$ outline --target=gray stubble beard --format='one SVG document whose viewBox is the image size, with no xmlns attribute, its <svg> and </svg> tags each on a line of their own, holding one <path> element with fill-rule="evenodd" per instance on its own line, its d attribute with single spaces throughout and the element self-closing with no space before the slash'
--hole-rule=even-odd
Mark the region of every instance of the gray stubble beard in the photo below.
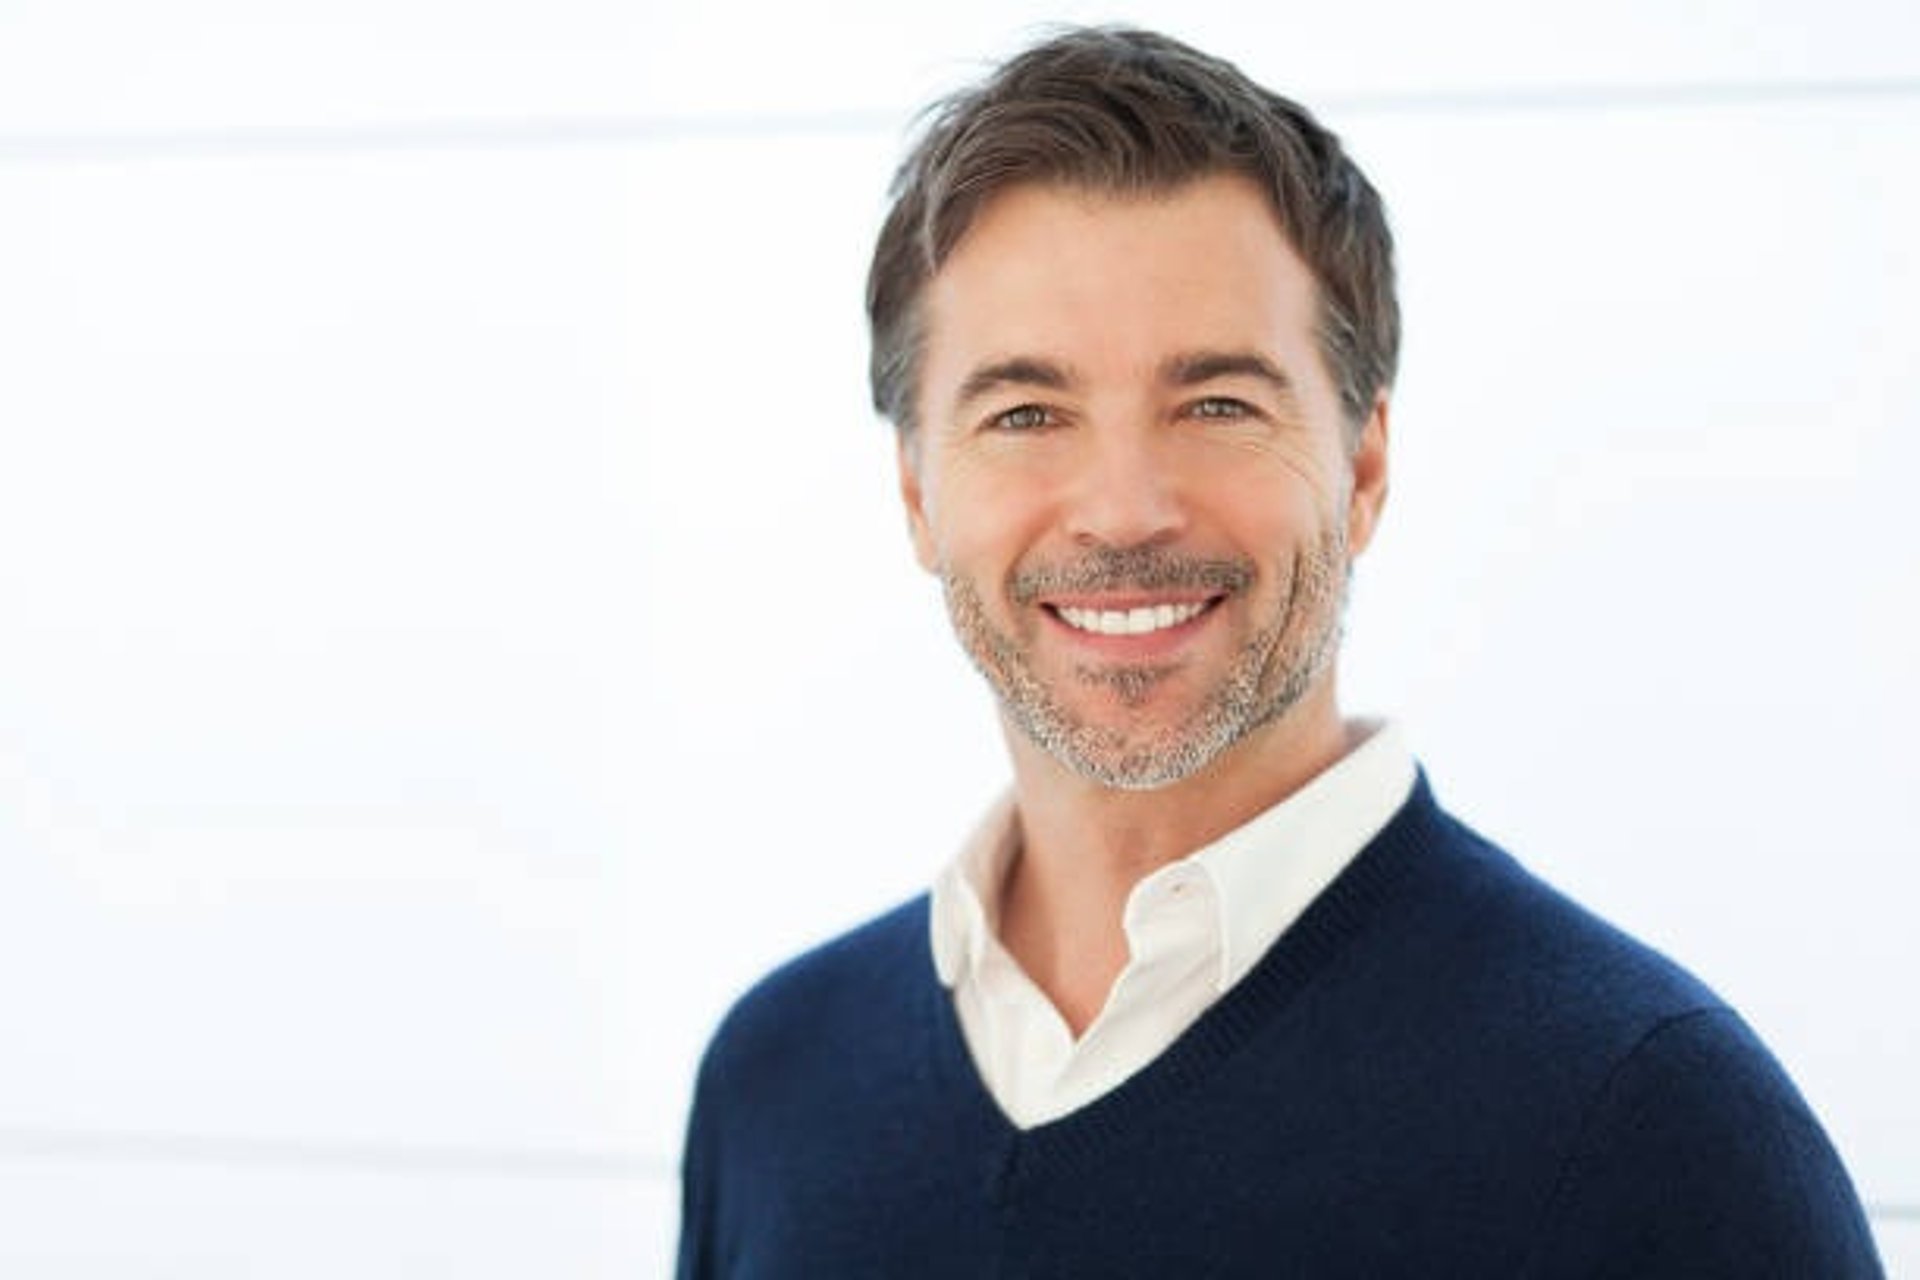
<svg viewBox="0 0 1920 1280">
<path fill-rule="evenodd" d="M 1285 601 L 1276 620 L 1245 643 L 1220 684 L 1187 720 L 1138 742 L 1126 729 L 1091 725 L 1072 714 L 1034 670 L 1020 641 L 992 624 L 976 586 L 946 567 L 941 574 L 950 619 L 965 652 L 995 692 L 1007 717 L 1038 747 L 1073 772 L 1103 786 L 1135 791 L 1161 788 L 1198 773 L 1236 743 L 1297 705 L 1331 663 L 1339 645 L 1349 574 L 1344 525 L 1336 520 L 1294 554 Z M 1244 590 L 1256 577 L 1249 561 L 1192 561 L 1152 547 L 1100 551 L 1066 568 L 1014 572 L 1007 585 L 1006 598 L 1021 606 L 1062 587 L 1152 590 L 1195 585 Z M 1173 667 L 1116 665 L 1077 668 L 1073 678 L 1110 689 L 1126 709 L 1142 707 Z"/>
</svg>

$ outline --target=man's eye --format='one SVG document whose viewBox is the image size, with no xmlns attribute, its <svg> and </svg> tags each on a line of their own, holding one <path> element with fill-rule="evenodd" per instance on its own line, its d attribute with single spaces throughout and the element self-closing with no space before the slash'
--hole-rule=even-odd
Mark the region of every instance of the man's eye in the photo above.
<svg viewBox="0 0 1920 1280">
<path fill-rule="evenodd" d="M 1253 411 L 1245 402 L 1229 397 L 1208 397 L 1197 401 L 1193 405 L 1191 411 L 1195 417 L 1217 419 L 1237 418 L 1246 416 Z"/>
<path fill-rule="evenodd" d="M 1033 430 L 1048 425 L 1052 419 L 1047 410 L 1037 405 L 1022 405 L 996 414 L 991 420 L 990 425 L 997 429 L 1016 432 Z"/>
</svg>

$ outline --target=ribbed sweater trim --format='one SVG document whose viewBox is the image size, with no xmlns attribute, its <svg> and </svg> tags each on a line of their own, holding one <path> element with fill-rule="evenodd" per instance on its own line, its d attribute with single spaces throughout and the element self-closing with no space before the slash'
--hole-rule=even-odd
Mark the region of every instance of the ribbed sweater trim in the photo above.
<svg viewBox="0 0 1920 1280">
<path fill-rule="evenodd" d="M 992 1136 L 991 1148 L 1033 1174 L 1057 1172 L 1093 1158 L 1110 1142 L 1138 1138 L 1141 1118 L 1204 1086 L 1206 1079 L 1263 1028 L 1267 1028 L 1343 947 L 1366 928 L 1411 868 L 1440 844 L 1444 821 L 1423 772 L 1403 807 L 1277 941 L 1245 977 L 1212 1006 L 1158 1058 L 1096 1100 L 1051 1122 L 1023 1131 L 1015 1126 L 992 1100 L 971 1059 L 948 992 L 937 981 L 929 951 L 924 985 L 937 1001 L 927 1045 L 936 1077 L 963 1100 L 972 1120 Z"/>
</svg>

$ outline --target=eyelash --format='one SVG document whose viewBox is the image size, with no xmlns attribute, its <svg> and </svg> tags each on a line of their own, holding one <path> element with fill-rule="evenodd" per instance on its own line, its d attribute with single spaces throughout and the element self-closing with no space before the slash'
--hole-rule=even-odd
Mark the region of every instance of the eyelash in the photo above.
<svg viewBox="0 0 1920 1280">
<path fill-rule="evenodd" d="M 992 416 L 987 424 L 993 429 L 1017 433 L 1034 431 L 1053 424 L 1054 418 L 1051 412 L 1042 406 L 1034 404 L 1023 404 L 1003 411 Z"/>
<path fill-rule="evenodd" d="M 1204 398 L 1194 402 L 1189 411 L 1193 416 L 1208 419 L 1232 419 L 1250 416 L 1254 411 L 1248 404 L 1235 398 L 1214 396 Z"/>
</svg>

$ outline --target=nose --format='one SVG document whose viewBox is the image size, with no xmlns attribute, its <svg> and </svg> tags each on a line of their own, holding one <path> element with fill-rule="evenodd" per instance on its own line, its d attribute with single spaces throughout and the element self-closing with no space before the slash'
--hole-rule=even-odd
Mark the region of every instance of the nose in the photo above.
<svg viewBox="0 0 1920 1280">
<path fill-rule="evenodd" d="M 1149 427 L 1087 431 L 1077 465 L 1066 522 L 1067 532 L 1083 545 L 1138 546 L 1170 540 L 1184 529 L 1186 515 L 1176 463 L 1154 431 Z"/>
</svg>

